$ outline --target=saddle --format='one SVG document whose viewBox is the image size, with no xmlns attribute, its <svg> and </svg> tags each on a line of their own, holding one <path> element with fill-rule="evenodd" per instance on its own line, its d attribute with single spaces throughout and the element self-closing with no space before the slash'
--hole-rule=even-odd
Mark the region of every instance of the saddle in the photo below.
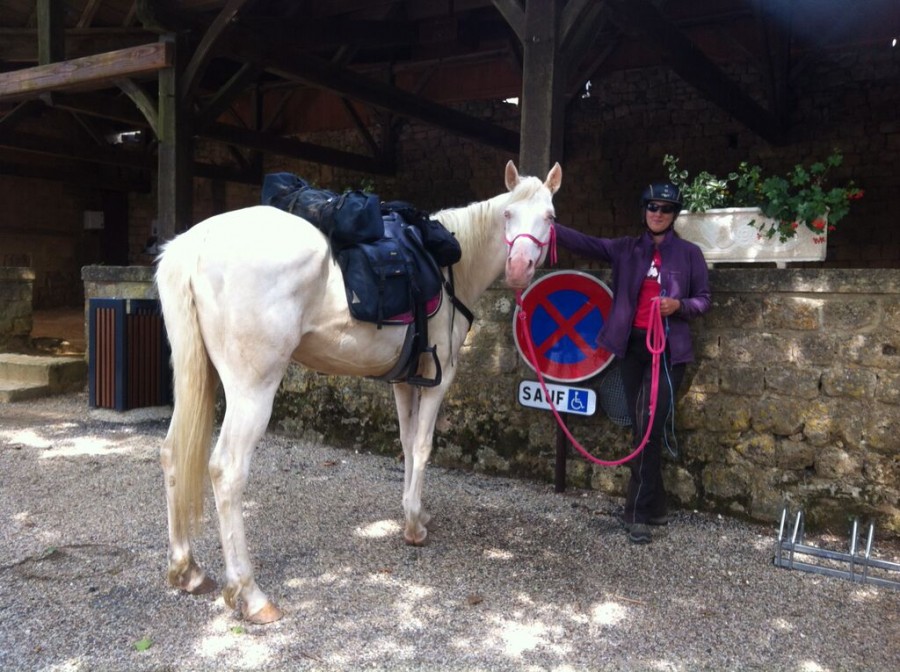
<svg viewBox="0 0 900 672">
<path fill-rule="evenodd" d="M 390 382 L 404 382 L 420 386 L 437 386 L 442 380 L 441 365 L 434 345 L 428 346 L 428 319 L 440 309 L 445 290 L 455 307 L 466 316 L 471 326 L 475 316 L 454 296 L 451 266 L 462 257 L 458 241 L 442 225 L 407 203 L 397 201 L 380 205 L 378 221 L 374 222 L 371 202 L 374 195 L 358 192 L 346 192 L 341 195 L 313 188 L 303 180 L 289 173 L 276 173 L 265 177 L 262 202 L 303 217 L 320 229 L 329 239 L 333 255 L 342 272 L 350 313 L 356 319 L 376 324 L 379 330 L 384 326 L 407 325 L 407 332 L 397 365 L 380 379 Z M 419 361 L 422 354 L 431 356 L 436 372 L 434 379 L 418 376 Z M 444 276 L 441 266 L 448 268 L 448 280 Z"/>
</svg>

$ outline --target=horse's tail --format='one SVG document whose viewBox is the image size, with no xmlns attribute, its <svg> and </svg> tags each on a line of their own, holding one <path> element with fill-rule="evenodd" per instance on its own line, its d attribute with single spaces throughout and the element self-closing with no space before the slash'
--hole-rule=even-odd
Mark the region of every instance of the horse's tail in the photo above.
<svg viewBox="0 0 900 672">
<path fill-rule="evenodd" d="M 190 236 L 184 236 L 167 244 L 159 258 L 156 280 L 170 346 L 173 372 L 174 406 L 166 443 L 170 453 L 173 475 L 166 487 L 171 487 L 173 496 L 170 514 L 171 533 L 182 538 L 196 531 L 202 516 L 204 495 L 218 384 L 218 376 L 209 358 L 201 333 L 192 285 L 191 271 L 197 267 L 197 253 Z"/>
</svg>

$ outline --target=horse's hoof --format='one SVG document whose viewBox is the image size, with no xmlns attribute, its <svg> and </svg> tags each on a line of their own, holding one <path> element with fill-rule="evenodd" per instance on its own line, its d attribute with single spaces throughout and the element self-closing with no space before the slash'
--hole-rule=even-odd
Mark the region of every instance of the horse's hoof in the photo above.
<svg viewBox="0 0 900 672">
<path fill-rule="evenodd" d="M 195 595 L 201 595 L 213 592 L 217 590 L 217 582 L 207 576 L 204 576 L 202 582 L 196 587 L 189 589 L 185 589 L 185 592 Z"/>
<path fill-rule="evenodd" d="M 171 586 L 189 594 L 196 595 L 206 594 L 213 591 L 217 588 L 216 582 L 210 578 L 191 560 L 186 569 L 169 569 L 168 580 Z"/>
<path fill-rule="evenodd" d="M 423 526 L 418 532 L 411 534 L 408 532 L 404 532 L 404 540 L 407 545 L 414 546 L 424 546 L 427 535 L 427 531 Z"/>
<path fill-rule="evenodd" d="M 245 611 L 243 614 L 244 619 L 254 624 L 263 625 L 277 621 L 283 617 L 283 613 L 273 602 L 267 602 L 264 606 L 252 615 L 248 615 Z"/>
</svg>

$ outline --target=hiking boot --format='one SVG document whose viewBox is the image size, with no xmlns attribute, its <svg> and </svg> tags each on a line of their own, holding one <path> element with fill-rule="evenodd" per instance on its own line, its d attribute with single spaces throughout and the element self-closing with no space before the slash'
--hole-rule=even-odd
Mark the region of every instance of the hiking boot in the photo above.
<svg viewBox="0 0 900 672">
<path fill-rule="evenodd" d="M 633 523 L 628 528 L 628 537 L 630 542 L 637 544 L 646 544 L 652 542 L 652 536 L 649 525 L 641 523 Z"/>
<path fill-rule="evenodd" d="M 657 516 L 652 516 L 648 518 L 647 523 L 652 526 L 665 526 L 669 524 L 670 520 L 669 516 L 666 514 L 662 514 Z M 618 519 L 627 532 L 634 523 L 629 521 L 624 514 L 620 514 Z"/>
</svg>

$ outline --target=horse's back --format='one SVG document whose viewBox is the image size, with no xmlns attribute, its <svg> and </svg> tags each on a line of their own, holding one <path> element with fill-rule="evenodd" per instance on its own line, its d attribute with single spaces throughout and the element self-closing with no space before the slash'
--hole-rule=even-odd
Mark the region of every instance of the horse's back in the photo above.
<svg viewBox="0 0 900 672">
<path fill-rule="evenodd" d="M 212 216 L 176 238 L 164 249 L 159 270 L 174 263 L 187 270 L 206 344 L 214 360 L 222 361 L 238 341 L 251 344 L 242 351 L 258 353 L 271 350 L 326 373 L 346 373 L 356 375 L 377 375 L 390 369 L 398 354 L 404 331 L 399 328 L 380 330 L 351 318 L 340 267 L 334 262 L 325 236 L 306 220 L 269 206 L 255 206 Z"/>
<path fill-rule="evenodd" d="M 328 256 L 327 241 L 318 229 L 305 220 L 270 206 L 253 206 L 215 215 L 200 222 L 168 244 L 163 253 L 163 258 L 174 248 L 186 248 L 208 262 L 239 259 L 245 263 L 292 263 L 297 257 Z"/>
</svg>

